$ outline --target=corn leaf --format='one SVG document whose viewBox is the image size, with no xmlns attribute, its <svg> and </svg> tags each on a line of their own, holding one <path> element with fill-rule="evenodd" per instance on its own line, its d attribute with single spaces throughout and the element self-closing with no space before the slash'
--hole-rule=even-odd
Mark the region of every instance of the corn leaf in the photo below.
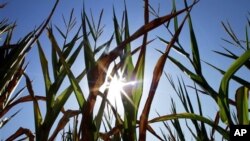
<svg viewBox="0 0 250 141">
<path fill-rule="evenodd" d="M 99 58 L 98 61 L 104 65 L 104 66 L 109 65 L 119 54 L 120 56 L 121 49 L 123 49 L 127 43 L 128 43 L 136 39 L 145 34 L 145 33 L 150 31 L 156 28 L 166 22 L 169 21 L 176 16 L 177 16 L 188 10 L 195 5 L 198 1 L 194 1 L 194 3 L 193 3 L 188 7 L 171 14 L 160 17 L 153 20 L 148 23 L 149 24 L 144 25 L 141 27 L 133 34 L 126 40 L 125 40 L 109 53 L 109 56 L 106 56 L 108 55 Z"/>
<path fill-rule="evenodd" d="M 185 56 L 185 57 L 189 58 L 190 54 L 189 56 L 189 52 L 188 54 L 184 49 L 179 47 L 175 45 L 173 45 L 173 49 L 178 53 L 180 53 L 180 54 Z M 168 43 L 169 45 L 169 41 L 167 41 L 164 39 L 160 37 L 158 37 L 158 39 L 167 45 Z"/>
<path fill-rule="evenodd" d="M 183 63 L 181 63 L 172 57 L 170 56 L 167 57 L 181 70 L 193 80 L 197 83 L 200 84 L 202 83 L 202 78 L 201 80 L 200 76 L 197 75 L 192 72 L 183 65 L 181 64 Z"/>
<path fill-rule="evenodd" d="M 173 114 L 162 116 L 149 120 L 149 123 L 155 123 L 165 121 L 176 119 L 191 119 L 203 122 L 211 126 L 212 127 L 222 135 L 223 135 L 224 138 L 225 136 L 225 139 L 229 139 L 229 132 L 224 129 L 221 127 L 215 124 L 213 120 L 212 122 L 211 120 L 204 117 L 203 116 L 191 113 L 181 113 L 177 114 Z"/>
<path fill-rule="evenodd" d="M 57 93 L 64 79 L 67 74 L 67 71 L 66 73 L 65 68 L 62 68 L 58 73 L 58 75 L 51 87 L 50 92 L 53 93 Z M 81 50 L 83 43 L 81 42 L 77 48 L 72 54 L 67 61 L 67 63 L 69 66 L 70 67 L 71 67 L 77 58 L 77 57 Z"/>
<path fill-rule="evenodd" d="M 200 59 L 198 46 L 196 38 L 193 27 L 191 17 L 189 14 L 189 26 L 190 34 L 191 46 L 193 59 L 193 63 L 195 70 L 198 75 L 201 75 L 202 73 Z"/>
<path fill-rule="evenodd" d="M 34 112 L 35 122 L 35 129 L 36 133 L 39 133 L 40 130 L 42 125 L 42 120 L 43 120 L 40 109 L 37 99 L 35 97 L 31 82 L 31 81 L 28 76 L 24 73 L 25 79 L 26 77 L 26 82 L 27 88 L 31 97 L 32 97 L 33 103 Z"/>
<path fill-rule="evenodd" d="M 236 92 L 235 99 L 237 112 L 237 116 L 239 121 L 239 124 L 245 125 L 249 125 L 249 115 L 248 106 L 249 92 L 249 88 L 244 86 L 243 86 L 239 88 L 238 88 Z"/>
<path fill-rule="evenodd" d="M 57 47 L 56 42 L 54 36 L 51 32 L 48 31 L 48 35 L 51 40 L 52 44 L 52 47 L 55 48 L 56 51 L 64 68 L 65 68 L 65 72 L 66 71 L 71 84 L 75 93 L 76 98 L 78 102 L 80 108 L 82 108 L 82 107 L 86 100 L 85 101 L 84 95 L 75 77 L 70 69 L 68 64 L 66 62 L 62 52 L 58 46 Z"/>
<path fill-rule="evenodd" d="M 176 41 L 178 36 L 179 36 L 183 26 L 188 16 L 185 16 L 185 17 L 182 22 L 178 29 L 171 40 L 169 44 L 168 44 L 164 53 L 158 60 L 153 72 L 153 77 L 151 83 L 150 89 L 149 92 L 145 105 L 143 109 L 143 111 L 140 117 L 140 126 L 139 130 L 140 134 L 139 139 L 141 141 L 146 139 L 146 126 L 151 105 L 157 88 L 163 71 L 167 58 L 171 48 L 174 44 Z"/>
<path fill-rule="evenodd" d="M 60 68 L 57 55 L 56 50 L 53 48 L 51 48 L 51 56 L 52 60 L 51 58 L 52 62 L 52 66 L 53 70 L 52 68 L 54 77 L 55 80 L 58 79 L 58 75 L 59 75 Z"/>
<path fill-rule="evenodd" d="M 184 66 L 184 65 L 172 57 L 170 56 L 167 57 L 181 70 L 189 77 L 198 84 L 206 90 L 209 95 L 211 95 L 214 100 L 217 101 L 217 93 L 206 81 L 203 77 L 204 76 L 200 76 L 195 74 Z"/>
<path fill-rule="evenodd" d="M 69 55 L 72 51 L 74 47 L 77 42 L 81 37 L 79 37 L 80 27 L 77 32 L 74 36 L 71 41 L 68 42 L 70 43 L 64 44 L 66 45 L 62 48 L 66 48 L 63 50 L 63 56 L 66 58 L 68 58 Z"/>
<path fill-rule="evenodd" d="M 250 56 L 250 50 L 249 50 L 244 53 L 237 59 L 236 59 L 230 67 L 226 72 L 222 79 L 220 86 L 219 93 L 218 106 L 219 104 L 220 110 L 220 116 L 223 122 L 227 124 L 231 124 L 232 121 L 231 120 L 229 107 L 228 96 L 228 87 L 230 79 L 231 79 L 235 72 L 243 66 L 245 62 L 249 60 Z"/>
<path fill-rule="evenodd" d="M 99 46 L 94 50 L 94 54 L 96 54 L 103 49 L 105 49 L 102 55 L 102 56 L 106 54 L 108 54 L 111 43 L 113 40 L 113 36 L 115 35 L 112 35 L 109 40 Z"/>
<path fill-rule="evenodd" d="M 62 108 L 69 97 L 73 91 L 73 86 L 71 85 L 69 86 L 60 93 L 60 95 L 56 98 L 54 106 L 54 111 L 55 111 L 59 112 L 57 114 L 59 113 Z M 76 79 L 77 82 L 79 83 L 86 74 L 86 70 L 85 70 L 80 74 L 79 75 Z"/>
<path fill-rule="evenodd" d="M 119 29 L 120 29 L 117 19 L 114 8 L 113 6 L 113 19 L 114 31 L 117 45 L 119 45 L 122 41 L 122 36 Z"/>
<path fill-rule="evenodd" d="M 125 59 L 124 57 L 125 63 L 124 61 L 125 68 L 124 66 L 125 72 L 125 74 L 128 76 L 126 77 L 131 77 L 131 74 L 134 68 L 132 60 L 131 49 L 131 45 L 129 42 L 124 49 L 124 53 Z M 125 34 L 124 32 L 125 36 L 125 40 L 129 38 L 130 36 L 129 30 L 128 15 L 126 5 L 125 3 Z"/>
<path fill-rule="evenodd" d="M 249 50 L 249 43 L 248 30 L 247 25 L 245 31 L 246 29 L 246 49 Z"/>
<path fill-rule="evenodd" d="M 74 117 L 78 115 L 79 113 L 80 115 L 80 111 L 66 110 L 68 111 L 65 111 L 63 116 L 58 123 L 57 127 L 55 128 L 53 133 L 49 139 L 49 141 L 54 141 L 59 132 L 63 129 L 64 129 L 64 128 L 69 121 L 71 117 Z"/>
<path fill-rule="evenodd" d="M 66 38 L 66 36 L 59 27 L 55 25 L 55 27 L 60 34 L 65 40 Z"/>
<path fill-rule="evenodd" d="M 246 86 L 250 86 L 250 83 L 242 78 L 235 75 L 233 75 L 232 78 L 234 80 L 240 84 Z M 212 67 L 218 71 L 223 75 L 225 74 L 225 71 L 207 62 L 204 62 L 207 64 Z"/>
<path fill-rule="evenodd" d="M 174 17 L 174 25 L 175 33 L 178 29 L 178 17 L 176 17 L 178 16 Z M 174 14 L 177 10 L 176 9 L 176 1 L 174 0 L 172 0 L 172 5 L 173 9 L 172 7 L 172 11 Z M 178 38 L 177 41 L 178 43 Z"/>
<path fill-rule="evenodd" d="M 97 129 L 97 133 L 100 129 L 102 120 L 104 112 L 104 110 L 106 106 L 107 95 L 108 91 L 106 90 L 103 95 L 101 104 L 99 109 L 97 115 L 94 120 L 95 120 L 95 124 Z M 97 139 L 98 138 L 98 134 L 96 134 L 95 138 Z"/>
<path fill-rule="evenodd" d="M 92 33 L 90 34 L 93 34 L 92 36 L 94 36 L 93 29 L 92 29 L 91 25 L 88 20 L 88 16 L 87 18 L 85 11 L 82 16 L 82 23 L 83 29 L 82 29 L 84 41 L 84 51 L 85 63 L 87 74 L 89 88 L 91 89 L 93 88 L 94 78 L 94 77 L 96 77 L 91 74 L 93 69 L 96 65 L 96 62 L 94 56 L 94 52 L 93 52 L 88 38 L 86 22 L 87 19 L 88 26 L 90 29 Z"/>
<path fill-rule="evenodd" d="M 222 25 L 225 30 L 231 38 L 233 42 L 234 41 L 236 43 L 231 43 L 234 45 L 238 47 L 239 47 L 245 51 L 246 50 L 241 44 L 239 40 L 231 27 L 231 26 L 227 21 L 227 26 L 226 24 L 222 22 Z"/>
<path fill-rule="evenodd" d="M 47 108 L 52 108 L 53 104 L 52 106 L 54 99 L 53 100 L 54 96 L 53 96 L 54 94 L 49 93 L 51 85 L 51 82 L 49 74 L 48 62 L 45 55 L 43 51 L 40 43 L 38 39 L 37 44 L 39 53 L 40 61 L 42 69 L 45 85 L 45 90 L 47 95 L 46 96 L 48 99 L 47 104 Z"/>
</svg>

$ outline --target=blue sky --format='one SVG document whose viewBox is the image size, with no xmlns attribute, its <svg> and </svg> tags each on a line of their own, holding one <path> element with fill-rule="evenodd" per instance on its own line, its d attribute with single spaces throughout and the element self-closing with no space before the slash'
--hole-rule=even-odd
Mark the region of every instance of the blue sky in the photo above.
<svg viewBox="0 0 250 141">
<path fill-rule="evenodd" d="M 223 38 L 229 38 L 222 28 L 221 22 L 224 21 L 224 22 L 228 21 L 239 36 L 243 37 L 244 33 L 247 13 L 250 11 L 250 0 L 201 0 L 193 9 L 191 13 L 200 50 L 202 59 L 211 63 L 224 69 L 228 68 L 231 60 L 226 60 L 211 51 L 214 50 L 218 50 L 222 51 L 221 45 L 228 45 L 220 39 Z M 15 36 L 16 40 L 31 31 L 41 23 L 48 15 L 53 5 L 54 1 L 50 0 L 8 0 L 1 0 L 0 2 L 8 2 L 7 8 L 2 9 L 0 13 L 0 18 L 4 17 L 9 18 L 9 21 L 16 21 L 17 25 Z M 112 18 L 112 7 L 114 6 L 119 18 L 124 8 L 123 0 L 108 0 L 104 1 L 96 0 L 85 0 L 85 6 L 88 14 L 91 8 L 94 16 L 98 16 L 102 7 L 104 10 L 103 24 L 105 25 L 105 32 L 110 35 L 109 31 L 113 32 Z M 0 139 L 4 138 L 12 133 L 17 127 L 21 126 L 33 129 L 33 110 L 30 103 L 21 105 L 12 111 L 22 108 L 21 113 L 2 129 L 0 131 Z M 165 76 L 163 76 L 151 109 L 151 117 L 155 116 L 155 110 L 162 114 L 167 114 L 170 110 L 170 100 L 169 95 L 175 96 L 174 95 Z M 34 88 L 35 92 L 42 96 L 43 92 L 43 80 L 40 69 L 38 53 L 36 47 L 34 47 L 29 54 L 26 60 L 30 63 L 27 72 L 34 82 Z M 79 18 L 82 7 L 82 1 L 78 0 L 62 0 L 59 4 L 51 22 L 62 27 L 62 15 L 68 17 L 72 8 L 75 8 L 75 16 Z M 143 24 L 143 0 L 126 0 L 130 25 L 130 33 L 132 33 Z M 208 67 L 203 63 L 202 64 L 205 76 L 206 76 L 211 84 L 217 89 L 220 81 L 221 75 L 212 69 Z M 158 41 L 149 46 L 148 55 L 153 57 L 147 58 L 148 64 L 155 63 L 159 56 L 155 48 L 159 49 L 163 49 L 165 46 Z M 152 6 L 156 8 L 160 4 L 161 15 L 166 14 L 171 8 L 171 0 L 151 0 Z M 165 72 L 172 74 L 174 79 L 182 74 L 175 66 L 168 61 L 165 68 Z M 156 34 L 162 37 L 167 36 L 166 30 L 156 30 L 149 34 L 151 39 L 156 37 Z M 217 106 L 208 106 L 204 105 L 204 110 L 207 115 L 216 110 Z M 148 67 L 146 72 L 147 77 L 145 79 L 146 83 L 151 81 L 152 67 Z M 184 44 L 189 47 L 189 38 L 185 37 L 189 35 L 184 32 L 181 36 Z M 182 0 L 176 0 L 178 9 L 182 8 Z M 205 103 L 211 102 L 211 99 L 204 98 Z M 45 49 L 45 53 L 49 53 L 49 49 Z M 42 35 L 41 40 L 45 39 L 45 35 Z M 233 82 L 232 87 L 237 87 Z M 137 46 L 138 42 L 132 43 Z M 176 54 L 171 51 L 172 56 Z M 249 75 L 245 78 L 249 80 Z M 188 83 L 192 86 L 192 81 Z M 167 86 L 169 91 L 164 88 Z M 144 98 L 141 103 L 145 102 Z M 151 20 L 154 18 L 151 15 Z M 244 72 L 242 70 L 241 76 Z M 77 22 L 80 23 L 78 18 Z"/>
</svg>

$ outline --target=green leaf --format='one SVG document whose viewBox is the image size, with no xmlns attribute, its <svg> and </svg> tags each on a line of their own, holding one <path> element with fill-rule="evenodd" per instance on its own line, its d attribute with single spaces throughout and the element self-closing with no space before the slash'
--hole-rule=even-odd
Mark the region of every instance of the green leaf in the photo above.
<svg viewBox="0 0 250 141">
<path fill-rule="evenodd" d="M 206 81 L 203 77 L 204 76 L 200 76 L 195 74 L 187 68 L 181 63 L 172 57 L 170 56 L 167 57 L 181 70 L 190 78 L 202 87 L 207 91 L 209 95 L 211 95 L 214 100 L 217 101 L 217 93 Z"/>
<path fill-rule="evenodd" d="M 104 48 L 104 50 L 102 54 L 103 55 L 108 54 L 111 43 L 113 40 L 113 36 L 115 35 L 112 35 L 109 40 L 104 43 L 100 45 L 94 50 L 94 54 L 96 54 Z"/>
<path fill-rule="evenodd" d="M 246 86 L 250 86 L 250 83 L 247 81 L 243 79 L 242 78 L 235 75 L 233 75 L 232 78 L 234 80 L 240 84 Z M 225 74 L 225 71 L 224 71 L 217 67 L 207 62 L 204 62 L 207 64 L 212 67 L 218 71 L 223 75 Z"/>
<path fill-rule="evenodd" d="M 94 56 L 94 52 L 92 50 L 90 45 L 88 41 L 85 41 L 84 44 L 84 53 L 85 61 L 86 69 L 89 73 L 91 70 L 92 69 L 93 69 L 96 64 L 96 62 Z M 91 80 L 91 76 L 88 75 L 89 79 L 89 81 Z"/>
<path fill-rule="evenodd" d="M 26 82 L 27 88 L 29 93 L 32 98 L 33 104 L 33 108 L 35 120 L 35 129 L 36 133 L 39 133 L 41 130 L 42 122 L 43 120 L 40 109 L 37 99 L 36 100 L 35 96 L 32 86 L 31 81 L 28 76 L 28 74 L 27 76 L 24 72 L 25 79 L 26 77 Z"/>
<path fill-rule="evenodd" d="M 58 75 L 60 68 L 57 55 L 56 52 L 56 51 L 52 46 L 51 51 L 52 65 L 54 78 L 55 80 L 58 79 Z"/>
<path fill-rule="evenodd" d="M 58 75 L 51 87 L 50 92 L 53 93 L 57 93 L 64 79 L 67 74 L 67 71 L 66 73 L 65 68 L 62 68 L 58 73 Z M 67 63 L 69 66 L 70 67 L 71 67 L 77 58 L 77 57 L 81 50 L 83 43 L 81 42 L 77 48 L 72 54 L 67 61 Z"/>
<path fill-rule="evenodd" d="M 178 16 L 174 17 L 174 25 L 175 33 L 178 29 L 178 17 L 176 17 Z M 174 14 L 177 10 L 176 9 L 176 1 L 174 0 L 172 0 L 172 5 L 173 9 L 172 10 Z M 178 38 L 177 41 L 178 43 Z"/>
<path fill-rule="evenodd" d="M 220 133 L 224 138 L 228 140 L 229 138 L 229 132 L 224 129 L 221 127 L 215 124 L 213 120 L 212 122 L 211 120 L 206 118 L 202 116 L 191 113 L 181 113 L 177 114 L 173 114 L 162 116 L 149 120 L 149 123 L 155 123 L 165 121 L 177 119 L 191 119 L 203 122 L 211 126 L 211 127 L 215 127 L 213 128 Z"/>
<path fill-rule="evenodd" d="M 86 14 L 85 13 L 85 18 L 87 22 L 90 32 L 95 42 L 97 39 L 96 34 L 94 29 L 91 24 Z M 88 28 L 83 29 L 85 30 Z M 93 23 L 93 25 L 94 25 L 94 24 Z"/>
<path fill-rule="evenodd" d="M 213 51 L 216 53 L 225 57 L 227 57 L 235 60 L 239 57 L 230 51 L 224 48 L 229 54 L 217 51 Z"/>
<path fill-rule="evenodd" d="M 127 77 L 131 77 L 132 73 L 133 69 L 134 71 L 134 66 L 132 60 L 131 50 L 131 46 L 130 42 L 128 43 L 127 43 L 125 48 L 124 49 L 124 57 L 125 55 L 124 60 L 125 60 L 124 63 L 125 74 Z M 125 3 L 125 40 L 129 38 L 130 36 L 129 30 L 128 15 L 126 5 Z M 140 60 L 140 57 L 139 58 Z"/>
<path fill-rule="evenodd" d="M 81 37 L 79 37 L 80 27 L 77 32 L 74 36 L 71 41 L 68 42 L 70 43 L 64 44 L 66 45 L 62 48 L 64 48 L 63 52 L 63 56 L 66 58 L 68 58 L 69 55 L 72 51 L 74 47 L 77 42 Z"/>
<path fill-rule="evenodd" d="M 227 124 L 231 124 L 232 121 L 231 121 L 228 97 L 228 87 L 230 79 L 231 79 L 235 72 L 243 66 L 245 62 L 249 60 L 250 56 L 250 50 L 249 50 L 244 53 L 237 59 L 231 65 L 229 69 L 228 69 L 223 77 L 220 85 L 219 94 L 218 104 L 220 109 L 220 116 L 223 122 Z"/>
<path fill-rule="evenodd" d="M 175 45 L 173 45 L 173 49 L 178 53 L 185 56 L 185 57 L 189 58 L 190 54 L 189 56 L 189 52 L 188 54 L 184 49 L 179 47 Z M 158 37 L 160 40 L 161 41 L 165 44 L 167 44 L 165 45 L 169 44 L 169 41 L 167 41 L 164 39 L 160 37 Z"/>
<path fill-rule="evenodd" d="M 99 31 L 101 28 L 100 27 L 103 15 L 104 11 L 103 8 L 100 13 L 98 22 L 97 26 L 96 31 Z"/>
<path fill-rule="evenodd" d="M 74 89 L 72 85 L 69 86 L 65 89 L 60 94 L 56 99 L 54 103 L 52 116 L 51 113 L 48 113 L 46 116 L 44 123 L 52 122 L 53 123 L 58 116 L 64 105 L 73 91 Z M 83 78 L 86 74 L 86 70 L 83 70 L 82 73 L 79 74 L 76 79 L 77 83 L 79 83 Z M 63 71 L 62 73 L 64 73 Z"/>
<path fill-rule="evenodd" d="M 120 29 L 119 26 L 115 12 L 114 7 L 113 8 L 113 22 L 115 34 L 117 46 L 118 45 L 122 42 L 122 36 L 119 29 Z"/>
<path fill-rule="evenodd" d="M 189 16 L 189 26 L 190 34 L 191 46 L 193 58 L 193 63 L 195 70 L 198 75 L 201 75 L 202 73 L 200 59 L 198 46 L 196 38 L 193 27 L 192 22 L 190 15 Z"/>
<path fill-rule="evenodd" d="M 71 85 L 69 86 L 61 92 L 59 96 L 56 98 L 54 106 L 54 111 L 58 113 L 55 113 L 55 115 L 58 115 L 64 105 L 69 97 L 73 91 L 73 86 Z M 83 78 L 86 74 L 86 70 L 83 70 L 82 73 L 77 76 L 76 81 L 79 83 Z"/>
<path fill-rule="evenodd" d="M 230 24 L 227 22 L 227 26 L 226 24 L 222 22 L 222 25 L 225 30 L 231 38 L 235 43 L 235 45 L 233 42 L 234 45 L 241 48 L 245 51 L 246 49 L 242 46 L 240 41 L 237 37 L 232 28 Z"/>
<path fill-rule="evenodd" d="M 176 16 L 177 16 L 187 11 L 197 3 L 197 0 L 190 5 L 190 6 L 176 12 L 177 13 L 172 13 L 168 15 L 167 15 L 157 18 L 142 26 L 133 34 L 126 40 L 125 40 L 122 42 L 110 52 L 108 57 L 106 56 L 101 57 L 99 60 L 105 59 L 105 63 L 108 64 L 109 64 L 118 56 L 121 51 L 121 49 L 123 49 L 127 43 L 131 42 L 148 32 L 149 32 L 154 29 L 158 27 L 168 21 L 169 21 Z"/>
<path fill-rule="evenodd" d="M 171 121 L 172 124 L 177 132 L 178 136 L 179 137 L 181 141 L 184 141 L 185 139 L 183 131 L 181 127 L 181 125 L 179 119 L 175 119 Z M 176 106 L 172 98 L 171 99 L 171 112 L 172 114 L 176 114 L 177 113 L 176 108 Z"/>
<path fill-rule="evenodd" d="M 84 95 L 74 75 L 70 69 L 69 65 L 66 62 L 62 52 L 58 46 L 54 44 L 56 44 L 56 43 L 55 39 L 53 35 L 50 31 L 48 31 L 48 35 L 51 40 L 52 43 L 52 47 L 55 48 L 56 51 L 64 68 L 67 73 L 69 79 L 72 86 L 77 100 L 80 108 L 82 109 L 83 108 L 83 104 L 84 104 L 86 100 L 85 101 Z"/>
<path fill-rule="evenodd" d="M 69 56 L 67 61 L 66 61 L 69 66 L 70 67 L 71 67 L 77 58 L 82 48 L 83 44 L 83 42 L 80 42 L 78 46 L 75 51 L 74 51 L 70 57 Z"/>
<path fill-rule="evenodd" d="M 246 29 L 246 47 L 248 51 L 249 49 L 249 41 L 248 34 L 248 30 L 247 25 L 245 31 Z"/>
<path fill-rule="evenodd" d="M 42 48 L 40 43 L 38 39 L 37 44 L 39 53 L 40 61 L 42 69 L 44 80 L 45 84 L 46 96 L 48 99 L 47 104 L 47 108 L 52 108 L 53 104 L 52 106 L 53 103 L 52 102 L 54 101 L 53 96 L 54 94 L 53 93 L 49 93 L 51 85 L 51 82 L 49 74 L 48 66 L 48 62 Z"/>
<path fill-rule="evenodd" d="M 130 85 L 125 88 L 125 90 L 127 95 L 126 96 L 122 95 L 123 102 L 125 113 L 128 113 L 126 114 L 125 115 L 125 125 L 126 131 L 132 131 L 135 129 L 136 119 L 134 112 L 135 114 L 135 103 L 131 102 L 134 100 L 131 96 L 135 94 L 136 93 L 130 94 L 132 93 L 131 88 L 127 88 L 132 86 Z M 121 70 L 123 73 L 121 77 L 125 77 L 129 84 L 129 81 L 133 81 L 133 79 L 131 79 L 132 73 L 134 69 L 133 62 L 132 64 L 131 46 L 129 41 L 125 46 L 124 51 L 122 54 L 118 54 L 120 55 L 121 63 Z M 128 18 L 126 6 L 125 4 L 125 13 L 124 11 L 125 21 L 124 20 L 125 25 L 124 30 L 125 32 L 120 31 L 120 29 L 115 12 L 114 7 L 113 10 L 113 21 L 115 32 L 116 42 L 118 46 L 122 41 L 122 34 L 124 33 L 125 40 L 129 38 L 130 37 L 129 30 Z M 127 132 L 127 134 L 131 134 L 128 132 Z M 121 25 L 122 26 L 121 28 L 123 29 L 123 26 Z"/>
<path fill-rule="evenodd" d="M 93 82 L 96 76 L 93 76 L 92 73 L 93 69 L 96 65 L 96 62 L 94 56 L 94 52 L 92 50 L 89 40 L 87 32 L 86 19 L 87 21 L 88 22 L 89 22 L 87 17 L 85 11 L 82 16 L 82 22 L 83 30 L 82 28 L 84 43 L 84 53 L 85 63 L 87 74 L 87 76 L 89 88 L 93 88 L 93 83 L 96 83 L 94 82 Z M 91 28 L 91 25 L 89 25 L 89 28 Z M 87 23 L 89 24 L 91 23 L 89 23 Z"/>
<path fill-rule="evenodd" d="M 228 50 L 229 49 L 223 48 L 227 51 L 225 52 L 228 52 L 228 54 L 216 51 L 213 51 L 216 53 L 229 58 L 236 60 L 239 56 Z M 248 61 L 250 60 L 246 61 L 244 65 L 250 70 L 250 61 Z"/>
<path fill-rule="evenodd" d="M 208 137 L 208 136 L 205 126 L 204 122 L 201 122 L 201 125 L 199 129 L 201 134 L 202 135 L 197 135 L 203 140 L 209 140 Z M 198 88 L 197 90 L 195 83 L 194 86 L 196 94 L 198 105 L 199 111 L 199 115 L 203 116 L 202 108 L 200 98 L 198 92 Z"/>
<path fill-rule="evenodd" d="M 66 38 L 66 34 L 65 36 L 61 29 L 57 26 L 55 26 L 55 27 L 60 34 L 65 40 Z"/>
<path fill-rule="evenodd" d="M 106 107 L 107 94 L 108 92 L 106 89 L 103 95 L 101 104 L 96 117 L 94 118 L 96 119 L 94 119 L 97 130 L 95 131 L 97 131 L 95 135 L 95 139 L 98 139 L 98 134 L 100 129 L 103 116 L 105 107 Z"/>
<path fill-rule="evenodd" d="M 245 125 L 249 125 L 249 117 L 248 104 L 249 92 L 249 88 L 245 86 L 241 86 L 243 87 L 238 88 L 236 92 L 235 99 L 237 112 L 237 116 L 239 121 L 239 124 Z"/>
<path fill-rule="evenodd" d="M 172 57 L 170 56 L 167 57 L 181 70 L 189 77 L 193 80 L 199 84 L 203 83 L 202 82 L 202 78 L 199 76 L 195 74 L 188 69 L 183 65 L 181 64 L 183 63 L 181 63 Z"/>
</svg>

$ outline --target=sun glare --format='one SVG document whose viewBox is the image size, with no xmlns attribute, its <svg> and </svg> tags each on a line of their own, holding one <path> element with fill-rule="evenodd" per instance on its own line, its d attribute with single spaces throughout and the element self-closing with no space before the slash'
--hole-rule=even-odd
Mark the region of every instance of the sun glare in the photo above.
<svg viewBox="0 0 250 141">
<path fill-rule="evenodd" d="M 116 77 L 115 77 L 113 78 L 112 79 L 110 83 L 108 89 L 109 87 L 109 95 L 112 99 L 112 97 L 115 98 L 120 95 L 121 91 L 122 93 L 123 91 L 124 82 L 122 81 L 125 81 Z"/>
<path fill-rule="evenodd" d="M 104 92 L 105 89 L 108 89 L 108 95 L 107 97 L 112 105 L 119 104 L 116 106 L 120 107 L 122 102 L 121 99 L 121 94 L 122 94 L 126 97 L 128 96 L 124 90 L 124 86 L 126 86 L 131 85 L 131 86 L 136 84 L 136 81 L 126 81 L 121 72 L 119 70 L 117 74 L 113 76 L 109 75 L 108 76 L 110 80 L 105 82 L 100 89 L 101 92 Z"/>
</svg>

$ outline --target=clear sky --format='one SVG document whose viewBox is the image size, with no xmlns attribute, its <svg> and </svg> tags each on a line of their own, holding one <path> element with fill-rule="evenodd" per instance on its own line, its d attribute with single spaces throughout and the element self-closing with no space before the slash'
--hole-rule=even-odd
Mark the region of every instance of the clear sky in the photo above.
<svg viewBox="0 0 250 141">
<path fill-rule="evenodd" d="M 222 27 L 221 21 L 230 22 L 233 28 L 239 36 L 243 37 L 245 30 L 246 16 L 250 10 L 250 0 L 201 0 L 193 9 L 191 14 L 201 54 L 201 59 L 209 62 L 224 69 L 228 68 L 230 60 L 224 60 L 216 54 L 211 51 L 214 50 L 218 50 L 222 51 L 221 45 L 228 45 L 220 39 L 223 38 L 229 38 Z M 15 36 L 15 40 L 17 40 L 24 35 L 31 31 L 40 24 L 47 16 L 55 1 L 53 0 L 1 0 L 0 2 L 8 2 L 8 5 L 0 11 L 0 19 L 4 18 L 8 18 L 10 22 L 16 21 L 17 25 Z M 121 17 L 121 13 L 124 9 L 123 0 L 107 0 L 103 1 L 99 0 L 85 0 L 85 6 L 88 13 L 92 9 L 94 16 L 98 16 L 102 7 L 104 10 L 104 21 L 105 27 L 104 31 L 110 36 L 109 30 L 113 32 L 112 10 L 113 4 L 117 13 L 118 17 Z M 0 139 L 4 139 L 16 130 L 19 126 L 34 129 L 33 118 L 31 103 L 20 105 L 9 113 L 21 108 L 23 110 L 9 123 L 2 129 L 0 131 Z M 170 100 L 169 95 L 174 95 L 165 76 L 163 76 L 151 109 L 150 117 L 155 117 L 155 111 L 157 111 L 161 114 L 167 114 L 170 110 Z M 38 54 L 36 46 L 34 47 L 29 54 L 26 60 L 29 64 L 27 72 L 30 77 L 34 82 L 34 89 L 37 94 L 43 95 L 43 79 L 41 74 Z M 74 8 L 78 23 L 80 23 L 80 16 L 82 8 L 82 0 L 61 0 L 51 22 L 62 27 L 62 15 L 68 17 L 72 8 Z M 130 25 L 130 33 L 132 33 L 143 24 L 143 0 L 126 0 Z M 217 89 L 220 81 L 221 75 L 212 69 L 208 67 L 204 63 L 202 64 L 205 76 L 206 76 L 211 84 Z M 150 2 L 152 6 L 156 8 L 159 4 L 160 6 L 161 15 L 165 14 L 170 11 L 172 0 L 151 0 Z M 158 59 L 159 53 L 153 48 L 162 49 L 165 47 L 158 40 L 149 47 L 149 56 L 153 55 L 155 57 L 147 58 L 147 64 L 155 63 L 156 59 Z M 165 70 L 168 73 L 172 74 L 174 79 L 181 74 L 172 63 L 167 62 Z M 155 38 L 157 34 L 162 37 L 166 36 L 166 31 L 156 30 L 150 34 L 150 39 Z M 205 115 L 210 115 L 210 113 L 216 110 L 216 106 L 204 106 Z M 152 67 L 148 67 L 146 71 L 147 76 L 145 79 L 146 83 L 151 81 Z M 182 36 L 183 44 L 185 44 L 185 42 L 189 48 L 189 38 L 185 38 L 188 34 L 184 32 Z M 182 9 L 182 0 L 176 0 L 178 9 Z M 203 99 L 205 104 L 211 102 L 211 99 Z M 49 45 L 47 51 L 45 47 L 45 51 L 49 56 Z M 166 91 L 166 86 L 169 87 L 169 91 Z M 249 75 L 245 77 L 249 81 Z M 42 39 L 46 36 L 43 34 Z M 145 102 L 144 98 L 141 103 Z M 150 19 L 154 19 L 152 15 Z M 136 41 L 133 45 L 137 45 Z M 192 85 L 192 81 L 188 84 Z M 172 51 L 171 54 L 175 55 Z"/>
</svg>

